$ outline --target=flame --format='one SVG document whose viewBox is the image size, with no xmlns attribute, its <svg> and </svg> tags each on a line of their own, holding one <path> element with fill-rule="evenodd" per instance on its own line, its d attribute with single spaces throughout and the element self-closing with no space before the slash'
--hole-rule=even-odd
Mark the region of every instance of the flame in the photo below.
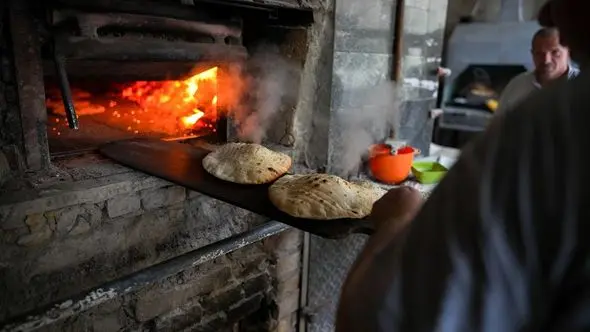
<svg viewBox="0 0 590 332">
<path fill-rule="evenodd" d="M 122 90 L 121 95 L 124 98 L 135 102 L 140 105 L 144 112 L 158 112 L 160 115 L 157 121 L 170 121 L 171 119 L 181 125 L 185 128 L 190 129 L 195 128 L 200 126 L 209 128 L 212 125 L 205 123 L 201 123 L 201 119 L 207 118 L 214 121 L 216 117 L 217 95 L 217 81 L 218 67 L 214 67 L 194 75 L 184 80 L 172 81 L 141 81 L 135 82 L 130 86 Z"/>
<path fill-rule="evenodd" d="M 190 127 L 197 123 L 197 121 L 205 115 L 206 114 L 200 111 L 197 111 L 197 112 L 191 115 L 183 117 L 182 118 L 181 120 L 185 126 L 186 127 Z"/>
</svg>

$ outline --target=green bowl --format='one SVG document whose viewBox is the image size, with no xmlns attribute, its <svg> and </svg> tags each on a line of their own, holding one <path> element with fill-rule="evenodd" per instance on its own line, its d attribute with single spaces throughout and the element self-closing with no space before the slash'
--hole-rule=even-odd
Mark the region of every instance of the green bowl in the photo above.
<svg viewBox="0 0 590 332">
<path fill-rule="evenodd" d="M 414 162 L 412 165 L 412 172 L 418 181 L 423 184 L 431 184 L 439 182 L 443 178 L 447 171 L 447 168 L 437 162 L 424 161 L 420 162 Z"/>
</svg>

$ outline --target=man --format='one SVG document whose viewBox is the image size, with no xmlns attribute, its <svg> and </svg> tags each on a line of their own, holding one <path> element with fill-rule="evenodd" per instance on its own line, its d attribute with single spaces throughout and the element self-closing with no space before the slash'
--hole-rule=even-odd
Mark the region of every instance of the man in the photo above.
<svg viewBox="0 0 590 332">
<path fill-rule="evenodd" d="M 569 64 L 570 57 L 568 48 L 560 44 L 559 31 L 555 28 L 549 27 L 538 30 L 533 37 L 531 52 L 535 68 L 534 71 L 522 73 L 513 78 L 508 84 L 500 97 L 498 113 L 503 113 L 507 110 L 512 108 L 534 91 L 538 90 L 555 80 L 565 80 L 574 78 L 578 74 L 578 70 Z"/>
<path fill-rule="evenodd" d="M 563 38 L 582 70 L 577 79 L 557 83 L 535 92 L 515 107 L 515 111 L 496 118 L 483 136 L 465 149 L 460 159 L 434 191 L 417 215 L 413 218 L 421 203 L 417 193 L 410 189 L 391 191 L 374 205 L 372 216 L 379 226 L 357 259 L 344 285 L 337 316 L 336 331 L 429 331 L 446 332 L 469 331 L 590 331 L 590 240 L 590 173 L 585 159 L 590 141 L 590 105 L 590 72 L 584 69 L 590 62 L 590 43 L 585 33 L 590 23 L 590 2 L 586 0 L 551 0 L 551 12 Z"/>
</svg>

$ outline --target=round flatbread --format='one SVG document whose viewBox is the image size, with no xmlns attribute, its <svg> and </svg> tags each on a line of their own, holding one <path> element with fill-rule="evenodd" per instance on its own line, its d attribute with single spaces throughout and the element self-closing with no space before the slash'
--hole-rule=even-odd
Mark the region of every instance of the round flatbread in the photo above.
<svg viewBox="0 0 590 332">
<path fill-rule="evenodd" d="M 231 182 L 242 184 L 262 184 L 271 182 L 282 176 L 290 169 L 292 161 L 288 155 L 278 152 L 273 151 L 259 144 L 237 143 L 228 143 L 210 153 L 203 159 L 202 163 L 205 170 L 212 175 L 220 179 Z"/>
<path fill-rule="evenodd" d="M 307 175 L 285 175 L 270 186 L 269 191 L 269 197 L 272 203 L 280 210 L 292 216 L 301 218 L 321 220 L 327 220 L 347 218 L 353 218 L 358 219 L 366 217 L 370 214 L 373 204 L 387 192 L 370 182 L 352 183 L 334 175 L 322 174 L 309 174 Z"/>
</svg>

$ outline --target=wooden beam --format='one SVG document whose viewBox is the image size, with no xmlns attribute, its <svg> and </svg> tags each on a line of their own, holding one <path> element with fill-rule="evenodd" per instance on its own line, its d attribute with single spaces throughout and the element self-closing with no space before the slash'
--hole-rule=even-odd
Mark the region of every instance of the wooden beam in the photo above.
<svg viewBox="0 0 590 332">
<path fill-rule="evenodd" d="M 402 78 L 402 69 L 403 47 L 403 40 L 404 14 L 405 0 L 396 0 L 395 17 L 394 31 L 393 56 L 393 81 L 399 82 Z"/>
<path fill-rule="evenodd" d="M 15 70 L 18 93 L 26 163 L 29 170 L 41 170 L 49 167 L 50 161 L 46 127 L 47 119 L 44 88 L 40 37 L 34 21 L 34 17 L 28 1 L 12 0 L 9 6 L 9 22 L 12 39 Z"/>
</svg>

